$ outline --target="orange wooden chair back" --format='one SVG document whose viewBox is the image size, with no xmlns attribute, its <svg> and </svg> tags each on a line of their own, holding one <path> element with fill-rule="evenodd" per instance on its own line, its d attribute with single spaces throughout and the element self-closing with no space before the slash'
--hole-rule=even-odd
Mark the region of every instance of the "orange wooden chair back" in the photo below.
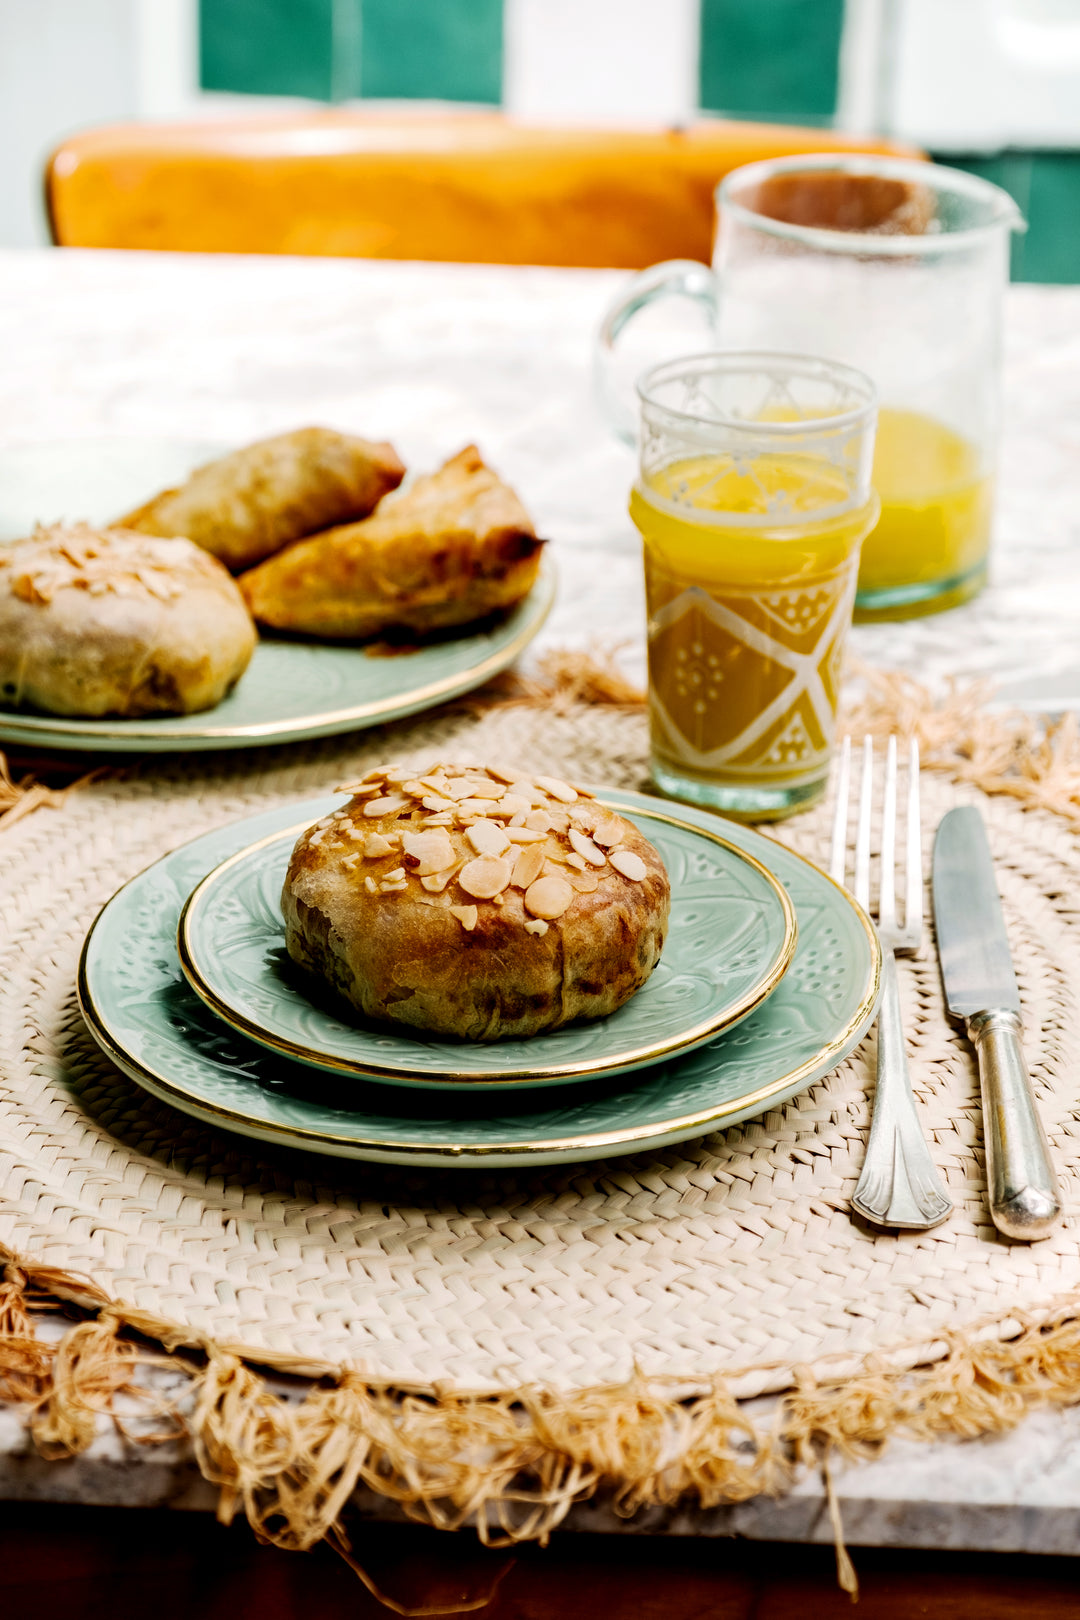
<svg viewBox="0 0 1080 1620">
<path fill-rule="evenodd" d="M 600 131 L 521 125 L 499 113 L 440 115 L 328 111 L 210 123 L 120 125 L 88 131 L 65 140 L 49 162 L 45 186 L 54 240 L 64 246 L 345 256 L 497 263 L 639 268 L 668 257 L 710 258 L 714 186 L 730 169 L 769 155 L 826 150 L 910 151 L 893 143 L 854 139 L 821 131 L 707 120 L 669 132 Z"/>
</svg>

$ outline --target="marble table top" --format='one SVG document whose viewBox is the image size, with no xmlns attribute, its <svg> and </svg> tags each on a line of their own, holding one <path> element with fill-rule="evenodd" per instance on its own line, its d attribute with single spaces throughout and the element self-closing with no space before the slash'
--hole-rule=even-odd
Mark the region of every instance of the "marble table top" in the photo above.
<svg viewBox="0 0 1080 1620">
<path fill-rule="evenodd" d="M 644 603 L 637 537 L 625 510 L 634 456 L 609 433 L 593 400 L 590 346 L 601 312 L 627 278 L 620 272 L 305 259 L 37 250 L 0 252 L 0 445 L 75 438 L 138 437 L 239 442 L 313 421 L 392 441 L 410 468 L 430 468 L 471 440 L 516 488 L 552 546 L 564 583 L 539 647 L 623 643 L 627 672 L 644 677 Z M 990 676 L 1008 693 L 1049 677 L 1080 702 L 1080 287 L 1015 287 L 1008 291 L 1001 474 L 992 585 L 976 602 L 949 613 L 903 624 L 857 627 L 854 650 L 873 663 L 910 670 L 931 681 Z M 675 316 L 643 340 L 640 356 L 707 345 L 704 333 Z"/>
<path fill-rule="evenodd" d="M 618 272 L 64 251 L 0 252 L 0 445 L 125 437 L 238 442 L 314 421 L 394 442 L 409 466 L 430 467 L 472 440 L 518 490 L 554 550 L 562 581 L 559 601 L 536 647 L 616 645 L 630 675 L 644 677 L 644 606 L 637 542 L 625 510 L 634 457 L 610 436 L 593 403 L 589 349 L 599 316 L 626 278 Z M 1080 702 L 1080 288 L 1016 287 L 1008 293 L 1000 499 L 992 585 L 975 603 L 925 621 L 856 628 L 854 649 L 872 663 L 906 670 L 934 683 L 985 676 L 1037 707 Z M 846 1532 L 852 1543 L 1064 1552 L 1080 1549 L 1079 1411 L 1037 1413 L 1012 1435 L 990 1441 L 928 1446 L 896 1440 L 881 1459 L 836 1475 Z M 36 1458 L 15 1412 L 0 1407 L 0 1497 L 210 1509 L 214 1498 L 187 1456 L 171 1448 L 128 1449 L 111 1430 L 77 1461 L 58 1465 Z M 571 1526 L 826 1541 L 831 1535 L 818 1480 L 807 1477 L 791 1495 L 702 1514 L 690 1509 L 654 1514 L 628 1527 L 601 1504 L 576 1508 Z M 706 346 L 701 332 L 680 346 Z M 654 339 L 671 351 L 671 333 Z"/>
</svg>

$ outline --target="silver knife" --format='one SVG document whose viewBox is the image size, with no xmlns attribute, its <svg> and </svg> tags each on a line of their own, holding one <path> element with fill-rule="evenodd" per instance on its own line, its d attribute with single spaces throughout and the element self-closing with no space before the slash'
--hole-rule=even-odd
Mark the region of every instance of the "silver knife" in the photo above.
<svg viewBox="0 0 1080 1620">
<path fill-rule="evenodd" d="M 949 1013 L 964 1021 L 978 1057 L 991 1218 L 998 1230 L 1012 1239 L 1030 1241 L 1047 1236 L 1061 1215 L 1060 1196 L 1022 1051 L 1019 995 L 984 823 L 977 808 L 965 807 L 950 810 L 940 821 L 935 840 L 933 862 L 933 901 L 940 964 Z"/>
</svg>

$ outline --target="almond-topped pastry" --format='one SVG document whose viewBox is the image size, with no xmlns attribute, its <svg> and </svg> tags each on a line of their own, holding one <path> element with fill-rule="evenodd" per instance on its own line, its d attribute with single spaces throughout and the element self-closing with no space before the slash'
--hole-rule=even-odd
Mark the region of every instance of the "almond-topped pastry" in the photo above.
<svg viewBox="0 0 1080 1620">
<path fill-rule="evenodd" d="M 392 766 L 373 771 L 351 788 L 351 803 L 304 832 L 294 848 L 282 895 L 288 953 L 366 1015 L 438 1033 L 485 1041 L 536 1034 L 576 1020 L 608 1016 L 645 983 L 660 957 L 668 924 L 671 885 L 658 851 L 628 821 L 561 779 L 509 768 L 438 766 L 422 771 Z"/>
<path fill-rule="evenodd" d="M 161 538 L 81 523 L 37 529 L 31 537 L 0 547 L 0 707 L 27 706 L 59 715 L 89 717 L 189 713 L 207 709 L 220 702 L 249 664 L 255 645 L 255 629 L 237 586 L 220 562 L 185 538 Z"/>
</svg>

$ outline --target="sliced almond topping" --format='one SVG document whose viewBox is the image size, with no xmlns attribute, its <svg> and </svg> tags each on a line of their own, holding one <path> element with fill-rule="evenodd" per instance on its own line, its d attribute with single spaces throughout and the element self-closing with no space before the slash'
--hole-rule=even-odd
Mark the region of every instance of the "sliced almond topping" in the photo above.
<svg viewBox="0 0 1080 1620">
<path fill-rule="evenodd" d="M 611 865 L 624 876 L 633 881 L 640 881 L 644 879 L 647 873 L 647 868 L 643 860 L 636 854 L 631 851 L 619 849 L 614 851 L 609 857 Z"/>
<path fill-rule="evenodd" d="M 506 836 L 511 843 L 519 845 L 525 845 L 543 842 L 547 836 L 546 831 L 510 824 L 506 829 Z"/>
<path fill-rule="evenodd" d="M 402 835 L 402 848 L 405 855 L 418 863 L 417 872 L 421 877 L 438 873 L 453 865 L 457 857 L 452 843 L 445 829 L 437 828 L 418 832 L 405 831 Z"/>
<path fill-rule="evenodd" d="M 574 803 L 578 796 L 575 789 L 559 778 L 541 775 L 537 775 L 534 779 L 537 785 L 544 789 L 553 797 L 566 804 Z"/>
<path fill-rule="evenodd" d="M 472 931 L 476 926 L 478 918 L 478 909 L 474 904 L 464 906 L 449 906 L 450 913 L 458 919 L 466 931 Z"/>
<path fill-rule="evenodd" d="M 569 840 L 573 849 L 587 861 L 594 866 L 603 866 L 606 862 L 606 857 L 593 841 L 582 833 L 575 827 L 571 826 L 568 832 Z"/>
<path fill-rule="evenodd" d="M 433 893 L 441 893 L 446 889 L 458 868 L 454 866 L 436 874 L 420 877 L 420 884 L 427 891 Z"/>
<path fill-rule="evenodd" d="M 425 791 L 421 782 L 416 779 L 407 780 L 403 785 L 403 792 L 407 793 L 416 798 L 421 798 Z"/>
<path fill-rule="evenodd" d="M 499 781 L 508 784 L 520 779 L 521 772 L 495 765 L 488 765 L 486 768 L 489 775 Z"/>
<path fill-rule="evenodd" d="M 564 811 L 556 810 L 551 813 L 550 820 L 551 821 L 550 830 L 557 833 L 564 834 L 567 832 L 569 825 L 569 817 Z"/>
<path fill-rule="evenodd" d="M 403 867 L 398 867 L 384 874 L 381 882 L 388 883 L 395 883 L 405 881 L 407 873 Z"/>
<path fill-rule="evenodd" d="M 568 873 L 568 878 L 575 891 L 579 893 L 594 893 L 599 887 L 600 879 L 594 868 L 589 867 L 582 871 L 572 871 Z"/>
<path fill-rule="evenodd" d="M 586 871 L 587 864 L 584 858 L 576 852 L 569 852 L 561 857 L 565 864 L 579 871 Z"/>
<path fill-rule="evenodd" d="M 385 784 L 381 780 L 360 785 L 344 790 L 352 792 L 354 798 L 369 798 L 375 795 L 382 795 L 385 790 Z"/>
<path fill-rule="evenodd" d="M 500 802 L 507 792 L 505 785 L 502 782 L 488 780 L 484 785 L 484 791 L 487 797 Z"/>
<path fill-rule="evenodd" d="M 510 883 L 511 869 L 509 861 L 500 857 L 482 855 L 466 863 L 458 875 L 459 886 L 467 893 L 478 899 L 491 898 L 502 891 Z"/>
<path fill-rule="evenodd" d="M 383 778 L 389 786 L 400 788 L 415 776 L 414 770 L 404 766 L 391 766 L 383 770 Z"/>
<path fill-rule="evenodd" d="M 545 857 L 543 849 L 535 843 L 519 850 L 513 869 L 512 883 L 516 888 L 526 889 L 542 875 Z"/>
<path fill-rule="evenodd" d="M 379 892 L 384 894 L 404 892 L 407 888 L 407 882 L 403 880 L 399 881 L 392 881 L 385 879 L 379 883 Z"/>
<path fill-rule="evenodd" d="M 344 870 L 352 871 L 361 858 L 361 851 L 356 851 L 342 858 L 341 864 Z"/>
<path fill-rule="evenodd" d="M 369 800 L 363 807 L 363 812 L 365 817 L 373 818 L 398 813 L 409 806 L 410 800 L 400 796 L 388 796 Z"/>
<path fill-rule="evenodd" d="M 510 846 L 510 841 L 506 833 L 492 821 L 481 819 L 467 830 L 466 839 L 478 855 L 495 857 L 502 856 Z"/>
<path fill-rule="evenodd" d="M 367 859 L 374 859 L 392 853 L 396 845 L 383 835 L 377 832 L 367 833 L 364 842 L 364 854 Z"/>
<path fill-rule="evenodd" d="M 455 809 L 454 802 L 442 794 L 432 792 L 424 795 L 421 800 L 423 807 L 429 810 L 437 812 L 451 812 Z"/>
<path fill-rule="evenodd" d="M 563 914 L 573 901 L 574 892 L 570 884 L 565 878 L 555 875 L 545 875 L 536 880 L 527 890 L 524 897 L 524 905 L 534 916 L 546 919 L 554 919 Z"/>
<path fill-rule="evenodd" d="M 423 787 L 434 793 L 445 796 L 447 784 L 445 777 L 433 774 L 419 777 L 418 779 Z"/>
<path fill-rule="evenodd" d="M 454 824 L 456 817 L 453 812 L 443 812 L 424 817 L 421 822 L 421 826 L 427 828 L 446 827 Z"/>
<path fill-rule="evenodd" d="M 552 823 L 551 817 L 546 810 L 539 808 L 533 810 L 527 814 L 524 820 L 524 825 L 535 830 L 545 833 L 550 830 Z"/>
<path fill-rule="evenodd" d="M 364 887 L 369 894 L 373 895 L 378 892 L 378 886 L 373 878 L 368 874 L 364 880 Z"/>
<path fill-rule="evenodd" d="M 442 787 L 442 791 L 452 800 L 457 801 L 473 796 L 476 789 L 482 785 L 465 778 L 456 778 L 445 782 Z"/>
<path fill-rule="evenodd" d="M 500 801 L 500 813 L 504 815 L 513 816 L 520 812 L 527 813 L 530 807 L 531 801 L 523 796 L 509 792 L 505 792 Z"/>
<path fill-rule="evenodd" d="M 525 931 L 533 935 L 542 936 L 546 934 L 549 926 L 548 922 L 541 919 L 534 919 L 525 922 L 524 927 Z"/>
<path fill-rule="evenodd" d="M 486 816 L 500 813 L 500 808 L 497 801 L 487 798 L 469 798 L 458 802 L 459 811 L 464 815 L 469 814 L 473 815 Z"/>
<path fill-rule="evenodd" d="M 592 834 L 595 844 L 609 849 L 615 847 L 622 842 L 624 835 L 624 829 L 622 825 L 614 820 L 609 819 L 599 822 Z"/>
<path fill-rule="evenodd" d="M 526 818 L 526 810 L 524 809 L 515 813 L 507 824 L 507 829 L 524 826 Z"/>
</svg>

